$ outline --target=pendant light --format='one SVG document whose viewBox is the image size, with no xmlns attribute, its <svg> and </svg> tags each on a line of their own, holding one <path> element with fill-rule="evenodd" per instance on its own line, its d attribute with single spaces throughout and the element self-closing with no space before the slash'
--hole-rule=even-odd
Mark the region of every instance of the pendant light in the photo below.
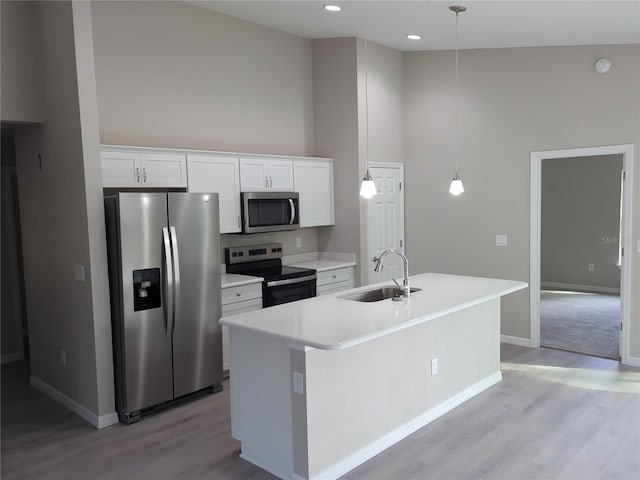
<svg viewBox="0 0 640 480">
<path fill-rule="evenodd" d="M 456 34 L 455 57 L 455 94 L 456 98 L 455 121 L 456 149 L 455 166 L 456 164 L 455 174 L 451 182 L 449 192 L 453 195 L 457 196 L 464 192 L 464 187 L 462 181 L 458 173 L 459 153 L 458 109 L 459 99 L 458 76 L 458 14 L 466 11 L 466 7 L 462 6 L 450 6 L 449 9 L 456 14 Z"/>
<path fill-rule="evenodd" d="M 369 139 L 368 131 L 369 127 L 368 108 L 368 67 L 367 44 L 367 4 L 365 0 L 364 5 L 364 17 L 365 29 L 364 42 L 365 64 L 365 120 L 366 122 L 365 137 L 367 168 L 360 187 L 360 196 L 366 199 L 370 199 L 377 194 L 375 183 L 368 169 Z"/>
</svg>

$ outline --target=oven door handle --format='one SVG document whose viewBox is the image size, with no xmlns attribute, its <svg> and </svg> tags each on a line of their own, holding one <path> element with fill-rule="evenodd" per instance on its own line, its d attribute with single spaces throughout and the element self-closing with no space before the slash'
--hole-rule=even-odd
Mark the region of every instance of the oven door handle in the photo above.
<svg viewBox="0 0 640 480">
<path fill-rule="evenodd" d="M 289 279 L 281 280 L 270 281 L 266 283 L 266 287 L 275 287 L 279 286 L 288 285 L 304 282 L 314 280 L 318 277 L 316 274 L 307 276 Z"/>
<path fill-rule="evenodd" d="M 290 205 L 290 210 L 291 214 L 290 215 L 290 219 L 289 224 L 291 225 L 295 224 L 294 223 L 296 212 L 295 205 L 293 199 L 289 198 L 288 200 Z"/>
</svg>

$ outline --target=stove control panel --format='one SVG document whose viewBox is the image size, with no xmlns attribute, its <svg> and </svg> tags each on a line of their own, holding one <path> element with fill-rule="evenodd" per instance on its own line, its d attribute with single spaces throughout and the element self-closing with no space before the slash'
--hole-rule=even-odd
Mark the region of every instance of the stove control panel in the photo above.
<svg viewBox="0 0 640 480">
<path fill-rule="evenodd" d="M 283 255 L 282 243 L 272 243 L 270 244 L 257 245 L 240 247 L 230 247 L 225 249 L 225 262 L 227 265 L 232 264 L 281 258 Z"/>
</svg>

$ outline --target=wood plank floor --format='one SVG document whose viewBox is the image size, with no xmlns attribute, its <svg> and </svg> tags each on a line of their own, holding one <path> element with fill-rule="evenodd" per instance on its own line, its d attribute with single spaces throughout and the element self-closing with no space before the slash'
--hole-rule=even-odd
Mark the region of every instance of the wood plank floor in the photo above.
<svg viewBox="0 0 640 480">
<path fill-rule="evenodd" d="M 346 475 L 343 479 L 519 479 L 640 479 L 640 369 L 621 366 L 615 361 L 544 348 L 533 350 L 521 347 L 502 345 L 503 381 L 465 403 Z M 117 425 L 98 431 L 43 394 L 29 387 L 27 367 L 21 362 L 2 366 L 1 479 L 58 479 L 132 480 L 147 479 L 274 479 L 271 475 L 238 458 L 240 444 L 230 437 L 228 383 L 222 393 L 201 398 L 181 407 L 166 411 L 129 426 Z"/>
</svg>

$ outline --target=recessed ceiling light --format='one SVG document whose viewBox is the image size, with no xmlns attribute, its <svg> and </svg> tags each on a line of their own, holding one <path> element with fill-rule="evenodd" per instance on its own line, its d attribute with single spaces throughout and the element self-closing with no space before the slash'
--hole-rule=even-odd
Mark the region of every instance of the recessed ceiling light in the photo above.
<svg viewBox="0 0 640 480">
<path fill-rule="evenodd" d="M 414 40 L 418 40 L 422 39 L 422 35 L 416 34 L 407 34 L 406 37 L 407 39 Z"/>
<path fill-rule="evenodd" d="M 340 6 L 331 4 L 326 4 L 328 5 L 324 5 L 324 9 L 328 11 L 335 12 L 337 12 L 341 11 L 341 7 Z"/>
</svg>

